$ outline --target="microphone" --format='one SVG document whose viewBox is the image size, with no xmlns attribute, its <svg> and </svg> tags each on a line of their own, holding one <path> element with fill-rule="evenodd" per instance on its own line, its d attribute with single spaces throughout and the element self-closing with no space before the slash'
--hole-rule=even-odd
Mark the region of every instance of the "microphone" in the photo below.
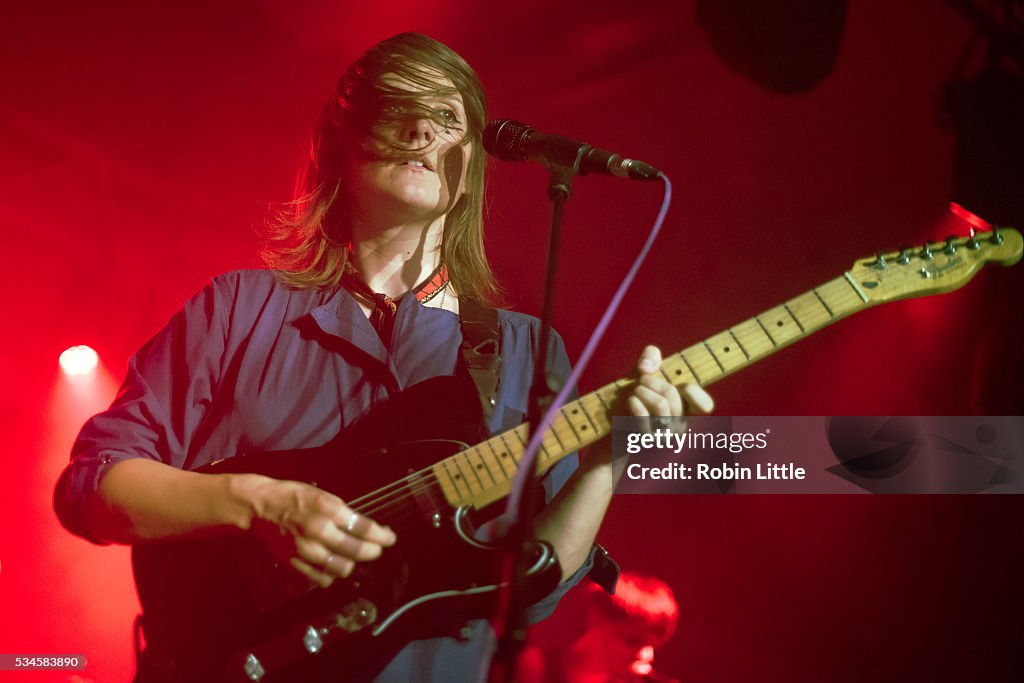
<svg viewBox="0 0 1024 683">
<path fill-rule="evenodd" d="M 640 180 L 657 180 L 662 172 L 648 164 L 593 147 L 584 142 L 557 135 L 546 135 L 520 122 L 506 119 L 490 121 L 484 130 L 483 143 L 485 150 L 502 161 L 536 160 L 546 164 L 573 167 L 579 157 L 579 174 L 600 173 Z"/>
</svg>

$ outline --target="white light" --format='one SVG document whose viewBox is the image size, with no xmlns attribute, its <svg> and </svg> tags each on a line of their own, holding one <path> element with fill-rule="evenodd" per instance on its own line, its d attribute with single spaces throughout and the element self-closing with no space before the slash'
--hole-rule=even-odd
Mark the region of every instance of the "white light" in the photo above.
<svg viewBox="0 0 1024 683">
<path fill-rule="evenodd" d="M 79 345 L 68 348 L 59 356 L 59 363 L 67 380 L 74 382 L 87 382 L 95 377 L 98 364 L 98 355 L 94 349 L 84 345 Z"/>
</svg>

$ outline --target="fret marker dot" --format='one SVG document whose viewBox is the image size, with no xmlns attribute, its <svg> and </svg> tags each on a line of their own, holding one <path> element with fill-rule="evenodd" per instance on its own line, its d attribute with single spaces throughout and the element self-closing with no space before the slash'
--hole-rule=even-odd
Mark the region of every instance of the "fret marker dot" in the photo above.
<svg viewBox="0 0 1024 683">
<path fill-rule="evenodd" d="M 784 321 L 780 320 L 776 322 L 778 327 L 782 327 L 784 323 L 782 322 Z"/>
<path fill-rule="evenodd" d="M 730 347 L 729 346 L 725 346 L 723 350 L 727 353 L 730 351 Z"/>
</svg>

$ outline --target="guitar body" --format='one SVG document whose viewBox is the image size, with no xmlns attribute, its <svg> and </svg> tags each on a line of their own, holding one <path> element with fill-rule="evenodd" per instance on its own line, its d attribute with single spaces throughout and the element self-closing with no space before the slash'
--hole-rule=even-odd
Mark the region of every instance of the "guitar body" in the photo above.
<svg viewBox="0 0 1024 683">
<path fill-rule="evenodd" d="M 260 541 L 246 537 L 223 537 L 137 545 L 133 550 L 133 563 L 149 651 L 159 680 L 315 681 L 318 672 L 351 672 L 384 662 L 410 639 L 454 635 L 467 620 L 492 614 L 503 572 L 503 552 L 475 540 L 467 508 L 453 508 L 443 495 L 430 467 L 481 438 L 479 399 L 459 379 L 442 376 L 408 389 L 323 447 L 234 457 L 202 468 L 209 473 L 248 472 L 310 483 L 340 496 L 362 513 L 394 528 L 399 542 L 376 561 L 360 564 L 353 576 L 326 589 L 309 587 L 309 582 L 288 567 L 278 566 Z M 556 587 L 561 571 L 550 547 L 540 542 L 532 546 L 531 599 L 538 600 Z"/>
</svg>

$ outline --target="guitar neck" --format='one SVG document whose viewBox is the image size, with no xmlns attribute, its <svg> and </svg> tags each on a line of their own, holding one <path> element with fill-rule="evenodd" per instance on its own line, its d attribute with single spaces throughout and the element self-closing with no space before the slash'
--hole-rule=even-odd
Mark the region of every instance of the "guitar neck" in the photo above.
<svg viewBox="0 0 1024 683">
<path fill-rule="evenodd" d="M 696 383 L 705 386 L 746 367 L 844 317 L 868 307 L 873 303 L 848 272 L 839 277 L 664 359 L 660 370 L 673 385 Z M 527 445 L 528 426 L 523 424 L 437 463 L 432 470 L 451 506 L 473 505 L 478 508 L 498 500 L 508 494 L 513 476 Z M 635 379 L 619 379 L 564 405 L 543 438 L 538 459 L 538 471 L 546 471 L 564 457 L 610 434 L 612 410 L 633 390 Z"/>
</svg>

